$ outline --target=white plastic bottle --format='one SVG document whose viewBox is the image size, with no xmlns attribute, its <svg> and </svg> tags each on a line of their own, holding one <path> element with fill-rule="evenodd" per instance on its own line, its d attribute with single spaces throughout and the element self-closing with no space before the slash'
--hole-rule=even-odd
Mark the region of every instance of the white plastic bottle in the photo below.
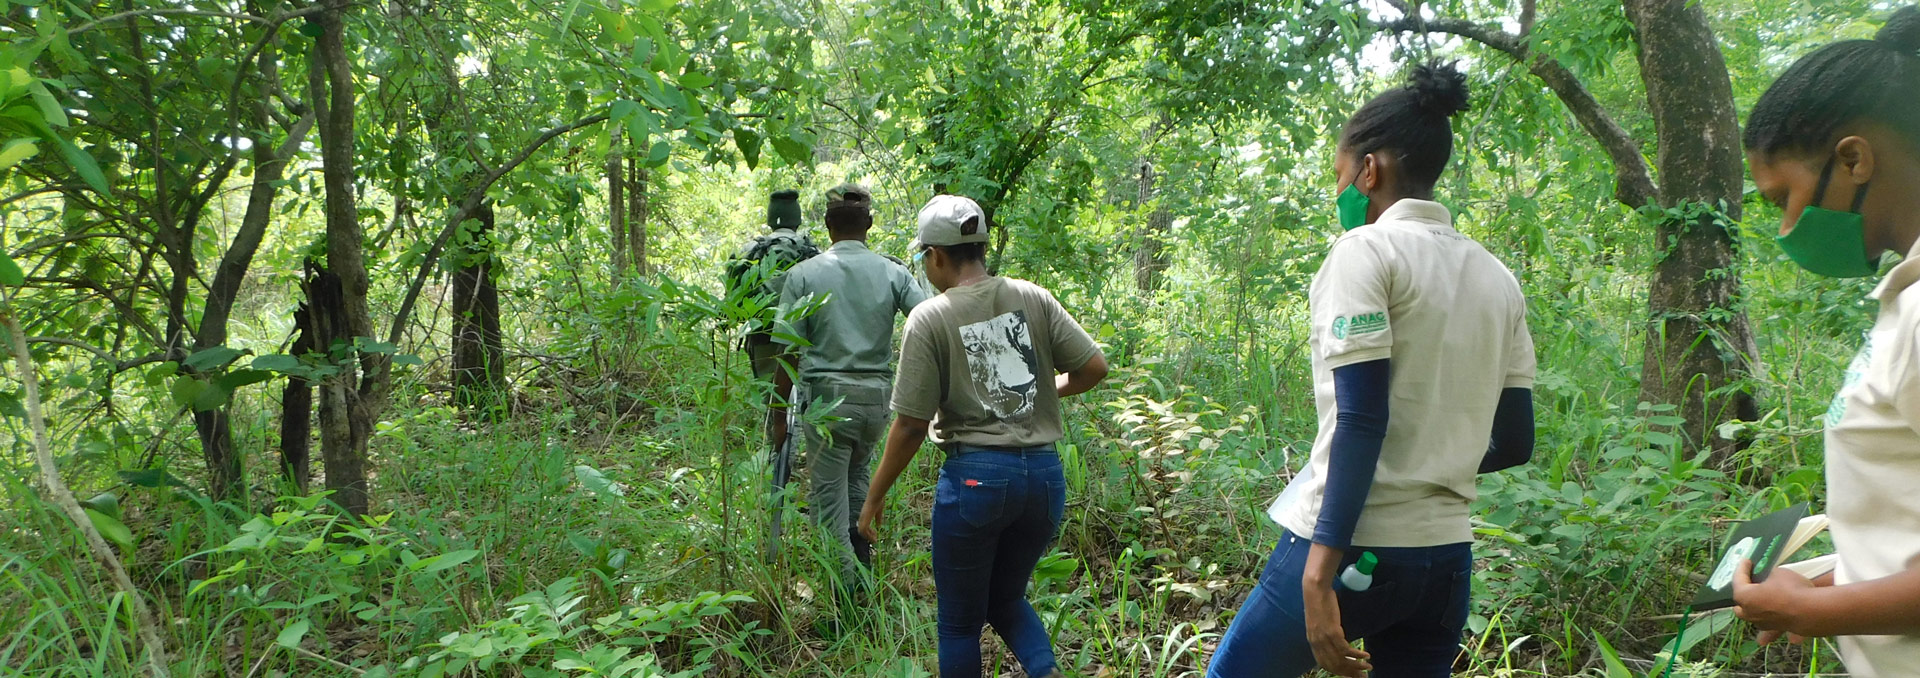
<svg viewBox="0 0 1920 678">
<path fill-rule="evenodd" d="M 1359 592 L 1368 590 L 1373 582 L 1373 573 L 1377 565 L 1377 557 L 1370 552 L 1363 552 L 1358 561 L 1347 568 L 1340 574 L 1339 581 L 1348 591 Z"/>
</svg>

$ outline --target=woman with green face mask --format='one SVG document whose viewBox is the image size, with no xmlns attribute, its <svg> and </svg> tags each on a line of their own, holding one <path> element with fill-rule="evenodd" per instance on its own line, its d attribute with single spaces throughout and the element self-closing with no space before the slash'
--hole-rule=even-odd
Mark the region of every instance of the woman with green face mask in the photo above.
<svg viewBox="0 0 1920 678">
<path fill-rule="evenodd" d="M 1913 256 L 1920 238 L 1920 8 L 1909 6 L 1896 11 L 1873 40 L 1850 40 L 1828 45 L 1800 59 L 1761 96 L 1749 117 L 1744 144 L 1755 186 L 1766 199 L 1784 209 L 1778 242 L 1791 259 L 1813 273 L 1839 278 L 1875 275 L 1881 255 L 1890 251 L 1906 254 L 1873 291 L 1880 312 L 1826 416 L 1827 513 L 1840 563 L 1834 573 L 1813 580 L 1776 568 L 1764 583 L 1752 584 L 1746 567 L 1735 571 L 1736 614 L 1762 629 L 1763 644 L 1785 633 L 1794 638 L 1836 636 L 1848 669 L 1856 676 L 1920 676 L 1920 320 L 1920 259 Z"/>
<path fill-rule="evenodd" d="M 1294 678 L 1316 667 L 1350 678 L 1441 678 L 1451 675 L 1470 603 L 1473 537 L 1469 520 L 1477 475 L 1527 462 L 1533 445 L 1532 390 L 1534 355 L 1522 292 L 1512 272 L 1478 243 L 1455 229 L 1449 209 L 1432 199 L 1453 147 L 1451 118 L 1468 107 L 1467 78 L 1449 65 L 1415 67 L 1410 84 L 1384 92 L 1361 106 L 1343 126 L 1333 162 L 1337 220 L 1345 231 L 1332 245 L 1309 290 L 1311 360 L 1319 426 L 1308 461 L 1267 512 L 1282 530 L 1266 567 L 1211 658 L 1209 678 Z"/>
</svg>

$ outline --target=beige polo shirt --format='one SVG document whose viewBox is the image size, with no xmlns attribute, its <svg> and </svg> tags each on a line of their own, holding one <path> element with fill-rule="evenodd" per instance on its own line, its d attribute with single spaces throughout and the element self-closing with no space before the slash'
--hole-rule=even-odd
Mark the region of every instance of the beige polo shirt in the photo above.
<svg viewBox="0 0 1920 678">
<path fill-rule="evenodd" d="M 1913 288 L 1920 275 L 1919 247 L 1889 273 L 1872 294 L 1880 303 L 1879 317 L 1847 371 L 1842 386 L 1827 413 L 1825 439 L 1828 514 L 1833 540 L 1840 558 L 1835 581 L 1840 585 L 1886 577 L 1920 565 L 1920 471 L 1920 363 L 1920 289 Z M 1920 675 L 1920 636 L 1851 636 L 1838 638 L 1846 666 L 1853 675 L 1869 678 Z"/>
<path fill-rule="evenodd" d="M 1332 371 L 1341 366 L 1386 358 L 1391 359 L 1389 420 L 1378 467 L 1351 542 L 1356 546 L 1423 547 L 1471 541 L 1470 504 L 1476 495 L 1476 472 L 1489 446 L 1494 412 L 1504 387 L 1531 387 L 1535 373 L 1534 349 L 1526 324 L 1525 301 L 1513 273 L 1479 244 L 1455 230 L 1446 207 L 1431 201 L 1400 200 L 1374 223 L 1345 233 L 1333 245 L 1310 287 L 1310 343 L 1318 428 L 1308 464 L 1269 509 L 1270 518 L 1298 536 L 1312 536 L 1324 496 L 1329 450 L 1337 416 Z"/>
</svg>

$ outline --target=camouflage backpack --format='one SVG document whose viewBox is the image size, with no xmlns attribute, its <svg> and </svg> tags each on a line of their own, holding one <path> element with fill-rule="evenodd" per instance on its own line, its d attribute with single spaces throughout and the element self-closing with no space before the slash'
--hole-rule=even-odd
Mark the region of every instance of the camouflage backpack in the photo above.
<svg viewBox="0 0 1920 678">
<path fill-rule="evenodd" d="M 725 277 L 726 288 L 729 295 L 749 283 L 748 274 L 765 263 L 764 277 L 757 282 L 757 294 L 778 295 L 778 283 L 788 269 L 819 254 L 821 250 L 808 236 L 787 231 L 777 231 L 757 237 L 728 261 Z"/>
</svg>

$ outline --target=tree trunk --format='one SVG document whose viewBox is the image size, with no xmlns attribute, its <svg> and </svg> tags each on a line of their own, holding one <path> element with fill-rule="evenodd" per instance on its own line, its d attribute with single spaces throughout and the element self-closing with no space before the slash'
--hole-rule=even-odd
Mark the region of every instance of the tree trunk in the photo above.
<svg viewBox="0 0 1920 678">
<path fill-rule="evenodd" d="M 452 279 L 452 309 L 453 327 L 452 350 L 454 399 L 457 404 L 468 409 L 482 410 L 496 406 L 505 390 L 504 355 L 500 325 L 500 309 L 497 291 L 491 277 L 492 253 L 487 240 L 495 225 L 494 209 L 490 202 L 481 205 L 473 217 L 480 224 L 467 242 L 461 245 Z"/>
<path fill-rule="evenodd" d="M 270 224 L 278 186 L 288 160 L 303 142 L 314 120 L 311 115 L 304 116 L 288 130 L 288 140 L 277 149 L 265 135 L 270 119 L 265 100 L 253 104 L 252 120 L 259 133 L 251 136 L 253 175 L 248 200 L 241 224 L 218 265 L 208 290 L 194 341 L 194 351 L 221 346 L 227 339 L 230 314 L 243 280 Z M 195 413 L 195 425 L 209 473 L 210 495 L 224 498 L 234 496 L 244 483 L 244 471 L 239 454 L 233 445 L 229 403 L 212 410 Z M 260 55 L 261 63 L 268 64 L 277 57 L 271 52 Z M 277 70 L 265 66 L 262 71 L 277 77 Z M 304 477 L 299 486 L 304 489 Z"/>
<path fill-rule="evenodd" d="M 208 410 L 194 412 L 195 428 L 202 446 L 203 454 L 209 475 L 209 494 L 214 498 L 228 499 L 240 496 L 244 486 L 243 467 L 233 444 L 230 419 L 226 405 Z"/>
<path fill-rule="evenodd" d="M 310 451 L 313 399 L 313 384 L 304 378 L 290 377 L 282 393 L 282 415 L 280 425 L 280 442 L 282 470 L 286 478 L 303 494 L 307 491 L 311 478 Z M 290 349 L 290 355 L 304 356 L 314 351 L 310 308 L 304 302 L 295 312 L 295 329 L 297 336 Z"/>
<path fill-rule="evenodd" d="M 1718 426 L 1733 419 L 1757 419 L 1757 404 L 1742 380 L 1756 351 L 1750 324 L 1740 306 L 1739 276 L 1734 268 L 1734 242 L 1724 226 L 1738 222 L 1742 197 L 1742 158 L 1729 74 L 1703 11 L 1689 0 L 1623 0 L 1623 8 L 1636 29 L 1637 55 L 1657 136 L 1658 187 L 1643 157 L 1643 144 L 1617 123 L 1569 69 L 1546 53 L 1531 49 L 1532 2 L 1525 3 L 1518 34 L 1459 19 L 1419 17 L 1405 0 L 1385 0 L 1408 16 L 1378 24 L 1389 31 L 1449 32 L 1511 55 L 1546 84 L 1613 161 L 1616 199 L 1635 210 L 1652 205 L 1667 211 L 1655 224 L 1656 244 L 1663 251 L 1650 284 L 1648 333 L 1644 344 L 1641 399 L 1678 406 L 1686 423 L 1681 432 L 1689 449 L 1712 448 L 1714 466 L 1724 469 L 1743 442 L 1717 439 Z"/>
<path fill-rule="evenodd" d="M 1755 344 L 1748 318 L 1740 307 L 1740 283 L 1734 264 L 1734 242 L 1726 227 L 1739 221 L 1743 189 L 1742 153 L 1729 74 L 1703 10 L 1687 0 L 1625 0 L 1624 7 L 1638 34 L 1638 58 L 1658 136 L 1658 205 L 1670 211 L 1656 223 L 1656 245 L 1665 254 L 1656 266 L 1649 294 L 1649 322 L 1644 354 L 1641 399 L 1680 406 L 1690 447 L 1712 447 L 1715 467 L 1723 468 L 1738 445 L 1715 434 L 1719 425 L 1734 419 L 1753 420 L 1759 418 L 1752 393 L 1739 383 L 1748 371 Z M 1689 218 L 1679 212 L 1688 207 L 1708 207 Z"/>
<path fill-rule="evenodd" d="M 1150 295 L 1158 289 L 1168 264 L 1168 255 L 1165 240 L 1169 232 L 1172 218 L 1169 210 L 1162 205 L 1154 208 L 1147 220 L 1136 233 L 1138 243 L 1133 259 L 1136 288 L 1142 295 Z M 1140 165 L 1138 202 L 1142 207 L 1156 198 L 1156 176 L 1155 169 L 1150 161 L 1143 160 Z"/>
<path fill-rule="evenodd" d="M 315 67 L 322 69 L 325 98 L 315 97 L 316 110 L 321 110 L 320 127 L 327 241 L 327 266 L 309 286 L 308 295 L 316 332 L 315 343 L 331 353 L 337 346 L 354 347 L 357 339 L 373 340 L 367 298 L 370 285 L 362 251 L 363 230 L 358 219 L 354 180 L 354 121 L 356 94 L 344 40 L 346 0 L 328 0 L 328 9 L 317 16 L 322 30 L 315 47 Z M 335 492 L 333 499 L 353 516 L 365 513 L 370 501 L 364 466 L 373 420 L 384 392 L 387 363 L 385 354 L 347 349 L 340 374 L 320 384 L 321 455 L 326 466 L 326 488 Z"/>
<path fill-rule="evenodd" d="M 649 206 L 650 176 L 649 171 L 642 162 L 629 158 L 628 163 L 630 171 L 626 188 L 629 202 L 626 222 L 628 258 L 636 275 L 645 275 L 648 270 L 647 227 Z"/>
<path fill-rule="evenodd" d="M 615 132 L 613 141 L 609 148 L 606 166 L 606 174 L 609 188 L 608 203 L 610 246 L 610 262 L 615 282 L 625 278 L 627 270 L 627 232 L 626 221 L 628 210 L 624 191 L 625 177 L 623 152 L 619 139 L 619 133 Z"/>
</svg>

